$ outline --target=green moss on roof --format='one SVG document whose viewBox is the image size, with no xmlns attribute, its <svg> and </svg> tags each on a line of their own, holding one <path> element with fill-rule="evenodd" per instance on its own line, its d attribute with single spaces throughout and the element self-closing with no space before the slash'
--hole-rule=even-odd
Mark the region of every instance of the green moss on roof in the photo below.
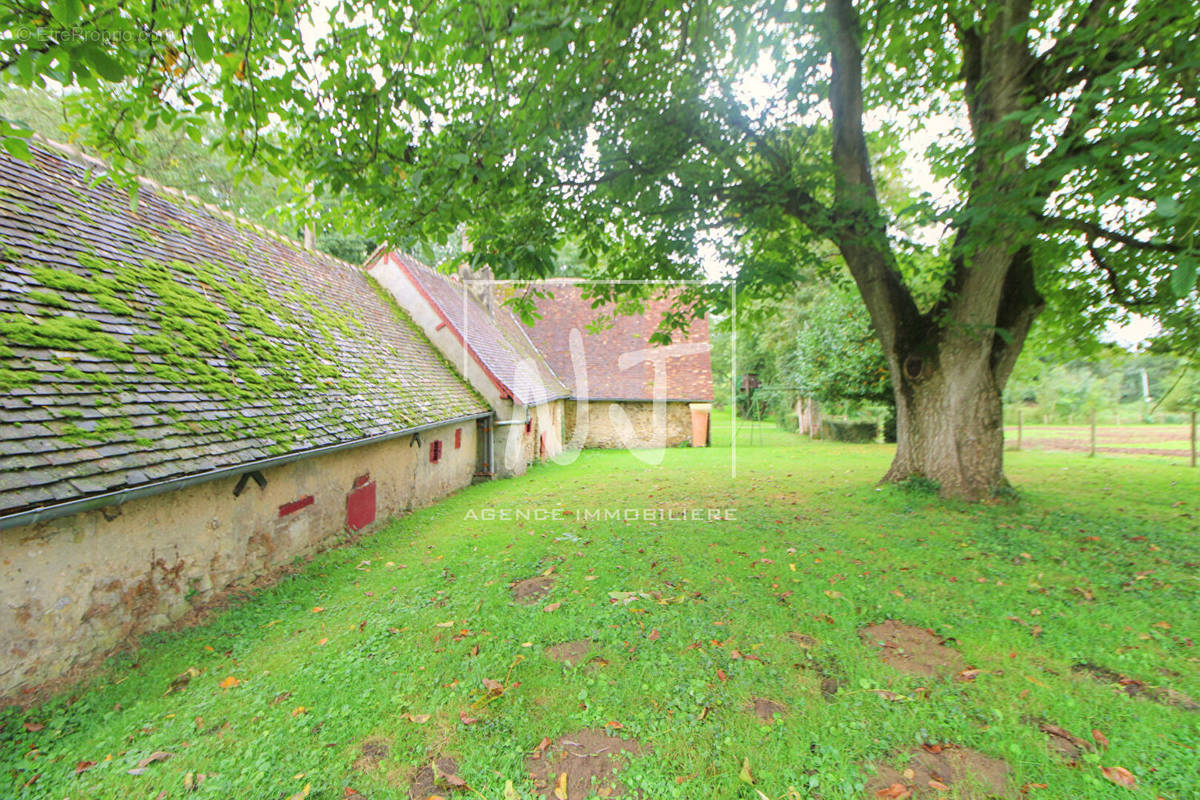
<svg viewBox="0 0 1200 800">
<path fill-rule="evenodd" d="M 85 449 L 104 442 L 134 443 L 120 463 L 135 470 L 139 447 L 155 453 L 156 477 L 240 463 L 274 454 L 354 440 L 486 411 L 486 406 L 384 293 L 379 304 L 361 272 L 242 223 L 146 188 L 135 210 L 111 201 L 120 191 L 88 181 L 78 166 L 41 152 L 33 163 L 17 163 L 0 154 L 0 187 L 11 194 L 37 199 L 37 213 L 14 212 L 9 196 L 0 205 L 0 215 L 45 244 L 2 252 L 23 279 L 0 290 L 0 387 L 33 400 L 44 393 L 37 381 L 53 382 L 56 401 L 27 403 L 20 416 L 44 450 Z M 105 473 L 114 463 L 91 454 L 97 471 L 64 467 L 65 481 Z M 54 187 L 79 186 L 79 191 L 60 191 L 55 207 Z M 170 451 L 172 460 L 163 468 L 161 454 Z M 104 211 L 104 227 L 93 221 Z"/>
</svg>

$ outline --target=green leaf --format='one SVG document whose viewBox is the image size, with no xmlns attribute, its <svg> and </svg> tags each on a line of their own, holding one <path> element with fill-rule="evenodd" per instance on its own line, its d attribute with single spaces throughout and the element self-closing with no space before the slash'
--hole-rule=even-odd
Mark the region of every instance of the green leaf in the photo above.
<svg viewBox="0 0 1200 800">
<path fill-rule="evenodd" d="M 76 49 L 76 53 L 91 67 L 94 72 L 104 79 L 111 82 L 118 82 L 124 79 L 125 75 L 123 66 L 115 59 L 94 43 L 88 43 Z"/>
<path fill-rule="evenodd" d="M 1176 265 L 1170 277 L 1169 283 L 1171 290 L 1175 297 L 1182 298 L 1189 294 L 1196 284 L 1197 272 L 1197 260 L 1188 256 L 1180 256 Z"/>
<path fill-rule="evenodd" d="M 9 135 L 5 135 L 0 142 L 8 153 L 21 160 L 28 161 L 32 158 L 27 139 L 20 137 Z"/>
<path fill-rule="evenodd" d="M 1180 204 L 1178 200 L 1168 195 L 1155 198 L 1155 210 L 1158 215 L 1165 218 L 1174 218 L 1180 213 Z"/>
<path fill-rule="evenodd" d="M 59 0 L 51 6 L 51 14 L 55 20 L 65 27 L 73 26 L 80 18 L 82 10 L 80 0 Z"/>
<path fill-rule="evenodd" d="M 194 53 L 197 59 L 203 62 L 207 62 L 212 59 L 213 51 L 213 45 L 207 30 L 203 26 L 197 25 L 192 30 L 191 41 Z"/>
</svg>

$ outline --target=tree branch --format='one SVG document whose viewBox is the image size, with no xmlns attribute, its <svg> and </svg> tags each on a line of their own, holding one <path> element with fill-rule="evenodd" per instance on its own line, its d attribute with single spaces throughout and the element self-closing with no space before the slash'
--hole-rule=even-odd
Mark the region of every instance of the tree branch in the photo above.
<svg viewBox="0 0 1200 800">
<path fill-rule="evenodd" d="M 827 0 L 826 13 L 830 28 L 829 43 L 832 60 L 830 99 L 833 115 L 833 159 L 835 170 L 835 198 L 831 221 L 831 237 L 838 246 L 860 291 L 886 355 L 901 356 L 902 340 L 920 336 L 924 328 L 919 311 L 895 264 L 895 257 L 888 241 L 871 172 L 863 125 L 862 58 L 859 21 L 851 0 Z M 802 206 L 808 204 L 804 197 L 799 197 Z"/>
<path fill-rule="evenodd" d="M 1158 242 L 1139 239 L 1131 235 L 1112 230 L 1087 220 L 1075 218 L 1056 217 L 1039 214 L 1035 218 L 1040 222 L 1048 226 L 1067 229 L 1086 234 L 1092 239 L 1099 238 L 1115 243 L 1145 251 L 1172 253 L 1182 252 L 1184 248 L 1172 242 Z"/>
<path fill-rule="evenodd" d="M 1034 264 L 1030 247 L 1024 247 L 1015 254 L 1006 276 L 995 326 L 997 330 L 991 353 L 991 361 L 993 378 L 998 388 L 1003 388 L 1014 367 L 1033 322 L 1045 307 L 1045 301 L 1036 288 Z"/>
<path fill-rule="evenodd" d="M 1152 307 L 1158 304 L 1154 297 L 1136 297 L 1125 294 L 1125 290 L 1122 286 L 1116 271 L 1096 248 L 1089 244 L 1088 252 L 1093 262 L 1104 271 L 1110 288 L 1109 299 L 1118 304 L 1130 309 Z"/>
</svg>

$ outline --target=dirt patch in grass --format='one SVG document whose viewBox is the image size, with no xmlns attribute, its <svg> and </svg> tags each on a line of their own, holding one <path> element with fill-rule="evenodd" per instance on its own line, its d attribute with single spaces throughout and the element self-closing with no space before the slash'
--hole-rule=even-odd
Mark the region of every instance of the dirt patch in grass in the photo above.
<svg viewBox="0 0 1200 800">
<path fill-rule="evenodd" d="M 949 794 L 962 800 L 982 800 L 993 797 L 1012 798 L 1017 796 L 1010 786 L 1008 765 L 1004 761 L 990 757 L 968 748 L 951 745 L 928 745 L 909 751 L 910 756 L 904 769 L 899 771 L 887 763 L 874 764 L 875 774 L 867 780 L 866 797 L 886 796 L 923 798 L 944 797 Z M 894 793 L 878 795 L 890 788 Z"/>
<path fill-rule="evenodd" d="M 818 642 L 815 638 L 807 634 L 793 631 L 787 634 L 788 638 L 795 644 L 800 647 L 807 650 L 813 649 L 817 646 Z"/>
<path fill-rule="evenodd" d="M 592 648 L 592 642 L 588 639 L 582 639 L 562 643 L 546 648 L 546 654 L 552 659 L 573 666 L 578 666 L 584 662 Z"/>
<path fill-rule="evenodd" d="M 842 684 L 844 677 L 835 665 L 814 657 L 810 654 L 819 644 L 816 638 L 804 633 L 792 631 L 787 634 L 788 639 L 794 644 L 806 652 L 805 661 L 793 665 L 798 668 L 814 674 L 820 681 L 820 689 L 822 697 L 828 702 L 832 702 Z"/>
<path fill-rule="evenodd" d="M 765 723 L 769 723 L 773 722 L 776 714 L 781 716 L 786 714 L 786 707 L 780 703 L 767 698 L 752 698 L 749 710 L 761 721 Z"/>
<path fill-rule="evenodd" d="M 390 755 L 390 741 L 382 737 L 370 737 L 362 742 L 359 748 L 360 754 L 353 764 L 355 770 L 363 772 L 370 772 L 378 769 L 382 761 Z"/>
<path fill-rule="evenodd" d="M 1073 734 L 1069 731 L 1059 726 L 1044 722 L 1039 724 L 1039 728 L 1047 737 L 1048 744 L 1052 750 L 1061 756 L 1067 761 L 1073 763 L 1086 753 L 1095 749 L 1091 743 Z"/>
<path fill-rule="evenodd" d="M 564 736 L 554 742 L 538 757 L 531 756 L 527 761 L 527 767 L 537 790 L 547 798 L 553 798 L 561 775 L 566 774 L 567 798 L 585 798 L 596 792 L 605 797 L 641 797 L 641 793 L 631 793 L 614 775 L 626 765 L 628 755 L 636 755 L 643 751 L 644 747 L 635 741 L 611 736 L 601 729 L 585 729 Z"/>
<path fill-rule="evenodd" d="M 880 647 L 883 661 L 890 666 L 901 671 L 926 677 L 933 677 L 963 670 L 962 657 L 958 652 L 945 645 L 943 639 L 927 629 L 917 627 L 893 620 L 888 620 L 882 623 L 865 627 L 858 632 L 864 644 Z"/>
<path fill-rule="evenodd" d="M 533 605 L 548 594 L 553 588 L 556 580 L 551 576 L 538 576 L 519 581 L 513 584 L 511 588 L 513 599 L 518 603 L 525 605 Z"/>
<path fill-rule="evenodd" d="M 446 757 L 437 757 L 415 771 L 410 779 L 409 786 L 409 800 L 426 800 L 432 796 L 451 797 L 466 793 L 454 785 L 458 780 L 458 765 L 454 759 Z"/>
<path fill-rule="evenodd" d="M 1117 685 L 1123 693 L 1133 697 L 1140 697 L 1160 704 L 1179 708 L 1189 711 L 1200 711 L 1200 704 L 1184 693 L 1170 688 L 1152 686 L 1143 681 L 1116 672 L 1105 667 L 1089 663 L 1078 663 L 1072 666 L 1073 672 L 1085 674 L 1099 681 Z"/>
</svg>

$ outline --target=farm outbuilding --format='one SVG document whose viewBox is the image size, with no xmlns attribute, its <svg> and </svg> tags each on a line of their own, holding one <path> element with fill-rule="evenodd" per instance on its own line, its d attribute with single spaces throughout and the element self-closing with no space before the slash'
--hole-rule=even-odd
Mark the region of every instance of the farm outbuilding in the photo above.
<svg viewBox="0 0 1200 800">
<path fill-rule="evenodd" d="M 564 401 L 570 394 L 509 310 L 497 304 L 490 282 L 468 280 L 436 272 L 409 255 L 381 248 L 367 261 L 367 272 L 391 293 L 453 365 L 488 402 L 494 414 L 490 436 L 488 473 L 500 477 L 523 474 L 531 463 L 556 456 L 564 450 L 562 437 Z"/>
<path fill-rule="evenodd" d="M 653 345 L 650 339 L 674 305 L 675 293 L 644 300 L 637 314 L 620 313 L 614 305 L 594 301 L 584 284 L 566 279 L 521 284 L 493 280 L 490 272 L 474 273 L 464 267 L 452 275 L 437 272 L 410 256 L 381 247 L 368 262 L 367 271 L 388 289 L 495 411 L 495 473 L 500 476 L 523 473 L 531 461 L 552 457 L 563 451 L 590 448 L 655 448 L 707 444 L 713 389 L 707 320 L 702 316 L 693 319 L 686 334 L 676 333 L 669 345 Z M 525 293 L 535 303 L 537 319 L 530 325 L 521 321 L 509 303 L 515 293 Z"/>
<path fill-rule="evenodd" d="M 615 305 L 592 298 L 585 283 L 566 280 L 541 282 L 533 295 L 538 317 L 527 329 L 531 339 L 572 393 L 567 405 L 565 438 L 572 446 L 586 448 L 704 446 L 708 443 L 713 384 L 707 319 L 703 316 L 692 318 L 686 332 L 673 332 L 670 345 L 652 345 L 651 339 L 677 299 L 674 292 L 641 301 L 638 313 L 622 313 Z"/>
<path fill-rule="evenodd" d="M 0 696 L 63 673 L 139 633 L 166 627 L 227 586 L 248 583 L 345 532 L 365 529 L 388 515 L 425 504 L 470 483 L 486 466 L 488 405 L 452 368 L 402 310 L 361 270 L 146 181 L 132 206 L 128 190 L 104 179 L 105 165 L 53 145 L 38 144 L 31 162 L 0 158 L 0 467 Z"/>
</svg>

